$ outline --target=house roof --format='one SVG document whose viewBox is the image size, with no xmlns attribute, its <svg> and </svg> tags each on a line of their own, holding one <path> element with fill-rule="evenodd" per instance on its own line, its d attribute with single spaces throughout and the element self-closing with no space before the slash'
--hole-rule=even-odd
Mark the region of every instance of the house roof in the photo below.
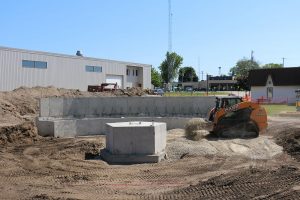
<svg viewBox="0 0 300 200">
<path fill-rule="evenodd" d="M 283 86 L 296 85 L 300 85 L 300 67 L 291 67 L 287 68 L 280 68 L 264 69 L 260 69 L 250 70 L 248 78 L 250 86 L 265 86 L 269 75 L 270 76 L 271 76 L 273 83 L 274 86 Z"/>
</svg>

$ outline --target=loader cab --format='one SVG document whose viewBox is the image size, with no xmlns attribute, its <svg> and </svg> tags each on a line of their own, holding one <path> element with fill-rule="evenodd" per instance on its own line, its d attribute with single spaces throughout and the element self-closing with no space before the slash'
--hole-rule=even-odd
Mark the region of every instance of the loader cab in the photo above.
<svg viewBox="0 0 300 200">
<path fill-rule="evenodd" d="M 216 107 L 217 109 L 222 108 L 227 108 L 242 102 L 242 98 L 238 97 L 216 97 Z"/>
<path fill-rule="evenodd" d="M 224 109 L 232 106 L 242 102 L 242 98 L 240 97 L 235 97 L 229 96 L 231 97 L 216 97 L 216 104 L 214 108 L 209 112 L 208 119 L 209 121 L 213 121 L 214 119 L 215 113 L 221 109 Z"/>
</svg>

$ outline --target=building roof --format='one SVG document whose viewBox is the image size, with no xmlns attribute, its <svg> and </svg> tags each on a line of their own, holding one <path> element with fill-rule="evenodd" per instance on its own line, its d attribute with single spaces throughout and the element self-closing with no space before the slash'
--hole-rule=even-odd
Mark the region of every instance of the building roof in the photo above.
<svg viewBox="0 0 300 200">
<path fill-rule="evenodd" d="M 268 76 L 271 76 L 273 83 L 274 86 L 283 86 L 296 85 L 300 85 L 300 67 L 290 67 L 288 68 L 281 68 L 263 69 L 259 69 L 251 70 L 248 77 L 250 86 L 265 86 L 267 82 Z"/>
<path fill-rule="evenodd" d="M 113 60 L 107 59 L 95 58 L 82 56 L 72 55 L 63 54 L 46 52 L 42 51 L 38 51 L 22 49 L 8 47 L 0 46 L 0 50 L 6 51 L 10 51 L 27 53 L 40 55 L 44 55 L 58 57 L 62 57 L 74 59 L 79 59 L 97 61 L 112 62 L 125 64 L 125 65 L 129 66 L 133 66 L 152 67 L 152 65 L 139 63 L 122 61 Z"/>
</svg>

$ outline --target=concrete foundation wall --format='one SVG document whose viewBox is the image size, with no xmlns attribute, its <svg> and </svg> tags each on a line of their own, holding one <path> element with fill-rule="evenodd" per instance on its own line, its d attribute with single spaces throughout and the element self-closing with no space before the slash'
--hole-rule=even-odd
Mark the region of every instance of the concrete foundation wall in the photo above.
<svg viewBox="0 0 300 200">
<path fill-rule="evenodd" d="M 38 133 L 43 136 L 66 137 L 106 134 L 106 123 L 133 121 L 144 121 L 165 122 L 167 125 L 167 129 L 184 128 L 187 121 L 194 117 L 206 117 L 208 112 L 215 105 L 215 97 L 88 97 L 82 98 L 49 98 L 41 99 L 40 104 L 40 116 L 37 120 Z"/>
<path fill-rule="evenodd" d="M 82 98 L 49 98 L 41 99 L 40 104 L 40 117 L 57 117 L 61 118 L 66 117 L 80 118 L 101 117 L 114 117 L 129 116 L 134 117 L 141 116 L 139 117 L 148 116 L 154 117 L 177 116 L 191 116 L 204 117 L 215 104 L 215 97 L 86 97 Z"/>
<path fill-rule="evenodd" d="M 159 122 L 165 122 L 167 125 L 167 129 L 184 128 L 185 124 L 192 118 L 190 117 L 139 117 L 117 118 L 88 118 L 78 119 L 56 118 L 51 118 L 39 117 L 36 122 L 38 127 L 39 135 L 43 136 L 64 137 L 71 137 L 93 135 L 105 135 L 107 131 L 106 128 L 106 123 L 122 122 L 133 121 L 141 121 L 152 122 L 150 121 Z"/>
</svg>

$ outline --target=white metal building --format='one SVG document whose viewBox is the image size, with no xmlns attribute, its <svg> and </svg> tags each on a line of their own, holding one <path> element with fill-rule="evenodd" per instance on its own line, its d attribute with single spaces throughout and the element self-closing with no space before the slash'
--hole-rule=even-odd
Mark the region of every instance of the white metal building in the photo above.
<svg viewBox="0 0 300 200">
<path fill-rule="evenodd" d="M 4 47 L 0 47 L 0 91 L 9 91 L 22 86 L 30 87 L 39 86 L 52 86 L 60 88 L 75 89 L 86 91 L 88 85 L 99 85 L 102 83 L 118 83 L 118 87 L 122 89 L 132 87 L 151 88 L 151 65 L 126 62 L 102 59 L 80 56 L 76 56 L 44 52 L 19 49 Z"/>
<path fill-rule="evenodd" d="M 287 68 L 283 68 L 261 69 L 251 70 L 249 73 L 249 82 L 251 86 L 251 97 L 253 101 L 265 100 L 271 103 L 285 103 L 294 104 L 296 100 L 296 95 L 295 90 L 300 88 L 300 67 L 291 67 Z"/>
</svg>

